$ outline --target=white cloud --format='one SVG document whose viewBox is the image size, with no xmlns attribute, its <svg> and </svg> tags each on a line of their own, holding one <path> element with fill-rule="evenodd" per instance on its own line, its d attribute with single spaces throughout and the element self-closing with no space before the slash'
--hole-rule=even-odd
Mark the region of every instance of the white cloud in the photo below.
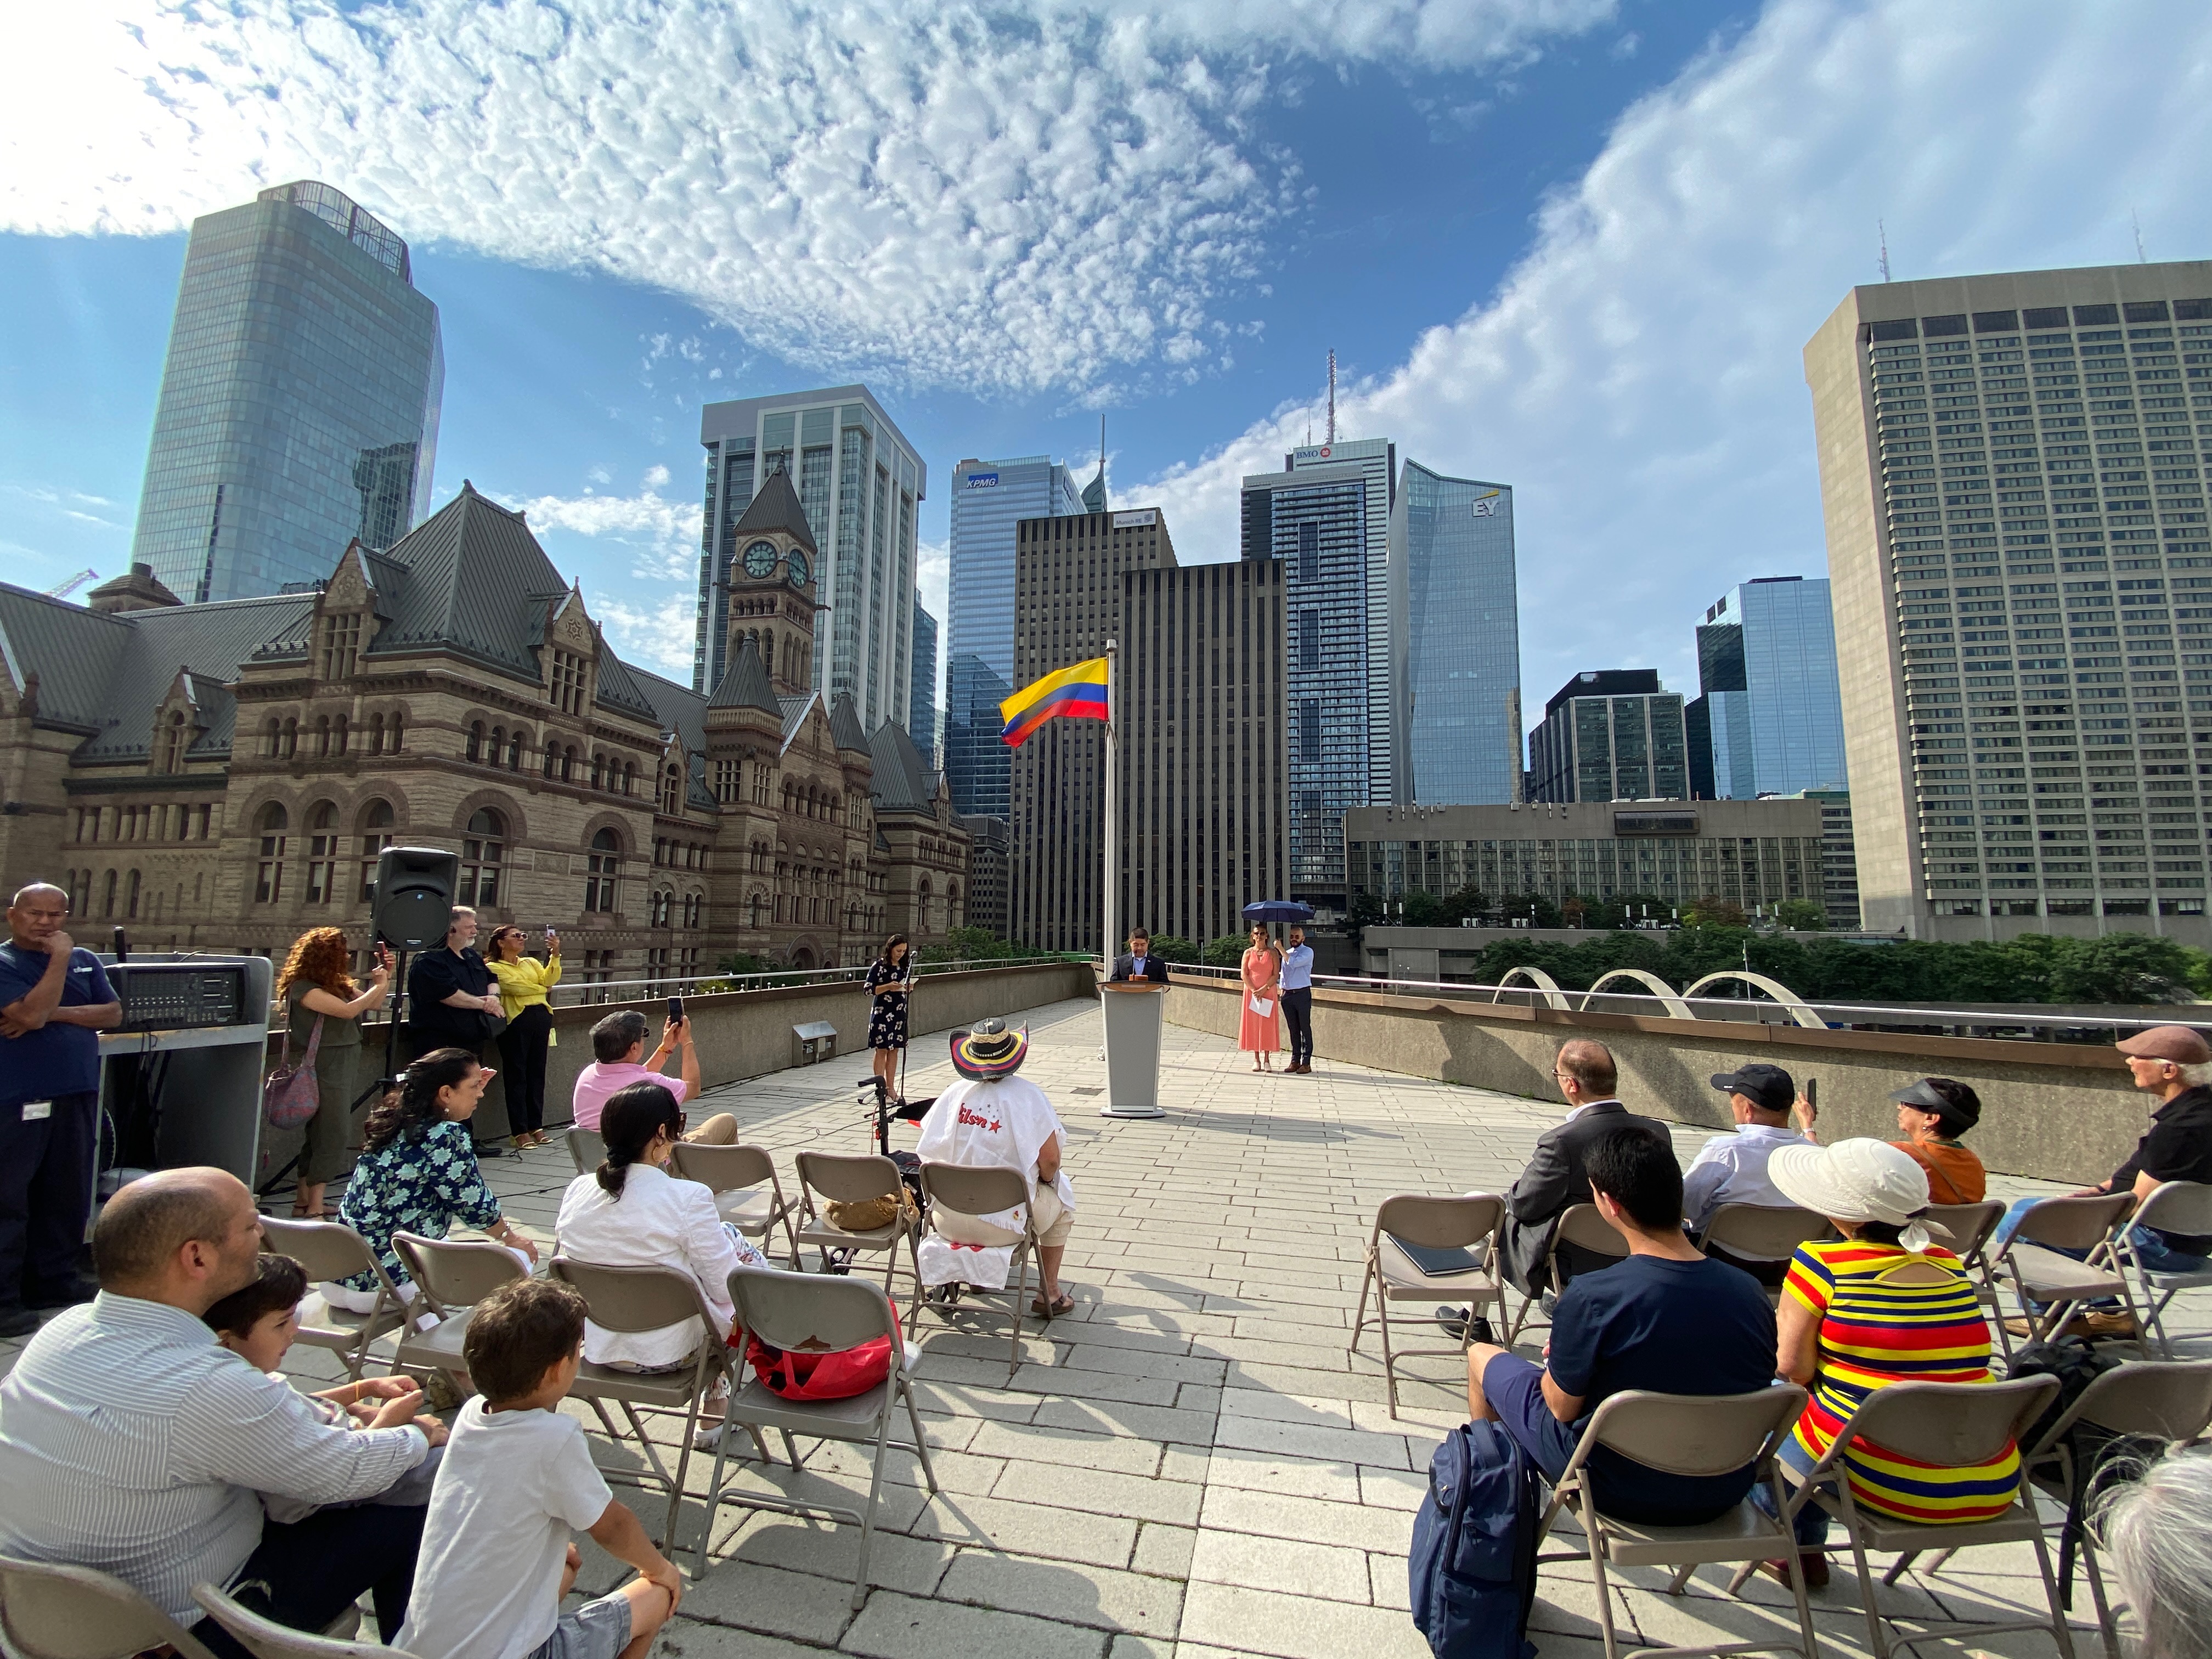
<svg viewBox="0 0 2212 1659">
<path fill-rule="evenodd" d="M 605 625 L 619 653 L 688 684 L 695 640 L 696 573 L 702 510 L 699 502 L 671 501 L 658 492 L 668 480 L 665 469 L 656 465 L 647 473 L 645 488 L 631 497 L 587 493 L 580 496 L 496 497 L 505 505 L 520 510 L 557 567 L 580 580 L 589 610 Z"/>
<path fill-rule="evenodd" d="M 1884 219 L 1898 278 L 2132 260 L 2131 202 L 2153 252 L 2181 258 L 2212 253 L 2212 203 L 2203 191 L 2201 158 L 2212 143 L 2212 13 L 2181 3 L 2080 8 L 2055 0 L 1935 7 L 1905 0 L 1861 7 L 1784 0 L 1748 33 L 1626 113 L 1583 179 L 1546 205 L 1535 245 L 1493 297 L 1423 337 L 1401 367 L 1340 394 L 1340 430 L 1396 439 L 1401 453 L 1439 471 L 1516 485 L 1525 699 L 1532 711 L 1573 672 L 1592 667 L 1657 665 L 1674 687 L 1696 688 L 1691 627 L 1709 602 L 1741 579 L 1824 571 L 1823 536 L 1802 345 L 1852 284 L 1875 281 L 1876 219 Z M 1303 429 L 1302 403 L 1141 491 L 1170 508 L 1179 551 L 1228 557 L 1236 546 L 1238 475 L 1275 469 Z"/>
<path fill-rule="evenodd" d="M 532 264 L 592 267 L 679 293 L 769 350 L 856 375 L 1022 389 L 1193 374 L 1225 333 L 1212 308 L 1256 268 L 1265 232 L 1291 201 L 1291 165 L 1253 154 L 1246 118 L 1268 87 L 1271 57 L 1465 65 L 1524 58 L 1545 37 L 1609 16 L 1608 0 L 1203 0 L 1164 19 L 1128 0 L 1031 0 L 1032 9 L 891 0 L 393 0 L 360 5 L 333 0 L 111 0 L 21 13 L 0 75 L 0 226 L 29 233 L 166 233 L 281 179 L 315 175 L 344 188 L 403 232 Z M 654 337 L 644 367 L 681 346 Z"/>
</svg>

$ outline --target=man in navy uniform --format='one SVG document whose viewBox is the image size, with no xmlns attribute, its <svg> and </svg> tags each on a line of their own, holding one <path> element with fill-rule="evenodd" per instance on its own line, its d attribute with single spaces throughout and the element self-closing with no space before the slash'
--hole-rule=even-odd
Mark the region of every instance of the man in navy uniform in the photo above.
<svg viewBox="0 0 2212 1659">
<path fill-rule="evenodd" d="M 22 1336 L 37 1328 L 40 1310 L 89 1301 L 98 1288 L 83 1275 L 81 1263 L 94 1173 L 100 1066 L 97 1032 L 119 1024 L 121 1007 L 99 961 L 62 931 L 70 909 L 67 893 L 48 884 L 31 884 L 17 892 L 7 914 L 9 938 L 0 945 L 0 1337 Z"/>
</svg>

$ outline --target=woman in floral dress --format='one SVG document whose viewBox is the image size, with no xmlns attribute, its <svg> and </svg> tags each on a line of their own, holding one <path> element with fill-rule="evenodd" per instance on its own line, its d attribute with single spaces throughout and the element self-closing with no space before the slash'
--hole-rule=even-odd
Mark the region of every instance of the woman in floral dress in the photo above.
<svg viewBox="0 0 2212 1659">
<path fill-rule="evenodd" d="M 416 1291 L 391 1243 L 396 1231 L 441 1240 L 455 1221 L 478 1228 L 534 1266 L 538 1246 L 504 1218 L 478 1165 L 467 1124 L 494 1073 L 466 1049 L 444 1047 L 416 1060 L 400 1079 L 400 1087 L 371 1111 L 365 1127 L 365 1149 L 353 1172 L 340 1206 L 340 1220 L 369 1243 L 405 1303 L 413 1301 Z M 322 1288 L 331 1305 L 361 1313 L 373 1310 L 378 1289 L 374 1273 L 364 1272 Z"/>
<path fill-rule="evenodd" d="M 870 966 L 865 985 L 872 998 L 867 1040 L 872 1051 L 873 1072 L 887 1091 L 892 1087 L 898 1055 L 907 1045 L 908 994 L 913 978 L 907 936 L 896 933 L 887 940 L 876 961 Z"/>
<path fill-rule="evenodd" d="M 1255 1053 L 1255 1071 L 1271 1071 L 1270 1055 L 1280 1049 L 1280 954 L 1269 940 L 1265 926 L 1255 923 L 1251 931 L 1251 943 L 1242 959 L 1241 969 L 1244 992 L 1238 1042 L 1239 1049 Z M 1268 1011 L 1264 1016 L 1254 1011 L 1255 1001 L 1267 1005 Z"/>
</svg>

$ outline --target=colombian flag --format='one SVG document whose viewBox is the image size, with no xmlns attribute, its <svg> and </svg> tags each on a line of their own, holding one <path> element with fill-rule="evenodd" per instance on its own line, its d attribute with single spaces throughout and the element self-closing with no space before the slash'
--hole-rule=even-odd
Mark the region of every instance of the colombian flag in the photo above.
<svg viewBox="0 0 2212 1659">
<path fill-rule="evenodd" d="M 1017 747 L 1054 716 L 1108 720 L 1108 659 L 1102 657 L 1080 662 L 1042 678 L 1000 703 L 1004 741 L 1009 747 Z"/>
</svg>

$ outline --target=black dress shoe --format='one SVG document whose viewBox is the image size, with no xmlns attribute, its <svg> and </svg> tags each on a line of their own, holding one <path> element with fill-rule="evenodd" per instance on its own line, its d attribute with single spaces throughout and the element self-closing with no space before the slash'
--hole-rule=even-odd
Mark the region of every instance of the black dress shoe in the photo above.
<svg viewBox="0 0 2212 1659">
<path fill-rule="evenodd" d="M 0 1307 L 0 1340 L 28 1336 L 39 1328 L 40 1322 L 37 1313 L 22 1307 Z"/>
<path fill-rule="evenodd" d="M 1436 1315 L 1436 1324 L 1455 1340 L 1466 1340 L 1466 1328 L 1470 1310 L 1466 1308 L 1443 1307 Z M 1496 1346 L 1497 1340 L 1493 1329 L 1486 1317 L 1478 1316 L 1474 1318 L 1473 1341 Z"/>
<path fill-rule="evenodd" d="M 82 1278 L 70 1283 L 32 1293 L 25 1297 L 25 1307 L 30 1310 L 48 1310 L 89 1303 L 98 1294 L 100 1287 L 94 1280 Z"/>
</svg>

